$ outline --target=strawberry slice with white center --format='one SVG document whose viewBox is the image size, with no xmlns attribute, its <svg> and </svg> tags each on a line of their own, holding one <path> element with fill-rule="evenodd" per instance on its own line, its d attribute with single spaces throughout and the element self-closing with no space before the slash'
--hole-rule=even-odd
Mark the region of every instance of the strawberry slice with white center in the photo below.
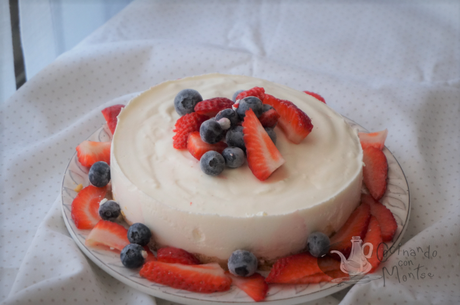
<svg viewBox="0 0 460 305">
<path fill-rule="evenodd" d="M 302 253 L 298 254 L 292 255 L 278 259 L 273 266 L 269 274 L 265 279 L 267 283 L 292 284 L 298 283 L 304 278 L 317 274 L 324 274 L 318 265 L 318 259 L 314 257 L 308 253 Z"/>
<path fill-rule="evenodd" d="M 261 301 L 265 299 L 268 291 L 268 285 L 265 281 L 264 277 L 258 273 L 256 273 L 248 277 L 243 277 L 237 276 L 227 273 L 231 278 L 233 284 L 242 290 L 255 301 L 257 302 Z"/>
<path fill-rule="evenodd" d="M 130 243 L 127 237 L 127 229 L 121 225 L 117 223 L 109 221 L 100 220 L 92 230 L 85 240 L 85 245 L 93 248 L 105 250 L 114 250 L 121 251 L 124 247 Z"/>
<path fill-rule="evenodd" d="M 384 153 L 380 150 L 374 147 L 369 147 L 363 150 L 363 162 L 365 165 L 363 169 L 363 181 L 365 185 L 369 191 L 372 197 L 376 200 L 380 200 L 384 194 L 386 190 L 387 186 L 388 170 L 388 165 L 386 157 Z"/>
<path fill-rule="evenodd" d="M 112 134 L 112 136 L 116 128 L 117 122 L 117 118 L 122 109 L 126 106 L 125 105 L 119 104 L 118 104 L 106 108 L 101 111 L 107 123 L 107 125 Z"/>
<path fill-rule="evenodd" d="M 386 206 L 379 202 L 374 200 L 370 195 L 366 194 L 362 194 L 361 199 L 362 204 L 368 204 L 370 207 L 370 211 L 372 216 L 376 217 L 379 223 L 381 230 L 382 239 L 384 242 L 391 241 L 393 237 L 396 232 L 398 226 L 395 219 L 393 214 Z"/>
<path fill-rule="evenodd" d="M 259 180 L 264 181 L 278 168 L 286 162 L 277 148 L 254 113 L 252 109 L 249 109 L 246 113 L 244 121 L 242 124 L 247 156 L 247 163 L 252 172 Z"/>
<path fill-rule="evenodd" d="M 90 229 L 94 227 L 98 222 L 101 219 L 98 212 L 99 206 L 100 201 L 105 198 L 106 192 L 106 187 L 101 188 L 90 185 L 81 190 L 77 195 L 73 201 L 71 207 L 71 216 L 75 224 L 78 229 Z"/>
<path fill-rule="evenodd" d="M 371 146 L 381 150 L 384 148 L 385 141 L 387 137 L 388 131 L 387 129 L 384 130 L 370 133 L 360 132 L 358 134 L 362 148 L 363 150 Z"/>
<path fill-rule="evenodd" d="M 373 247 L 372 253 L 368 259 L 366 260 L 372 265 L 372 269 L 368 272 L 373 273 L 383 259 L 383 251 L 384 249 L 382 245 L 381 229 L 379 224 L 377 218 L 371 215 L 367 232 L 362 244 L 371 243 Z M 369 254 L 366 252 L 365 255 Z M 367 249 L 364 251 L 369 251 Z"/>
<path fill-rule="evenodd" d="M 77 151 L 77 156 L 78 160 L 83 166 L 87 167 L 91 167 L 95 163 L 99 161 L 103 161 L 110 165 L 110 158 L 111 142 L 100 142 L 90 141 L 86 140 L 79 144 L 76 149 Z"/>
<path fill-rule="evenodd" d="M 196 132 L 192 132 L 188 137 L 187 144 L 187 148 L 190 153 L 198 160 L 200 160 L 202 155 L 211 150 L 218 151 L 216 152 L 222 153 L 223 151 L 227 146 L 223 141 L 213 144 L 211 144 L 204 142 L 201 138 L 200 134 L 197 130 Z"/>
</svg>

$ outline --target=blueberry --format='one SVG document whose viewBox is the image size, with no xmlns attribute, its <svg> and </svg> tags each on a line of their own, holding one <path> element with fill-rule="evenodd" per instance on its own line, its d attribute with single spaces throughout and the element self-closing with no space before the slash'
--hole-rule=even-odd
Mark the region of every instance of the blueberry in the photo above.
<svg viewBox="0 0 460 305">
<path fill-rule="evenodd" d="M 236 102 L 236 98 L 240 93 L 246 91 L 244 90 L 239 90 L 235 92 L 232 97 L 233 102 Z"/>
<path fill-rule="evenodd" d="M 315 232 L 311 234 L 310 234 L 307 241 L 307 249 L 313 257 L 321 257 L 325 255 L 329 252 L 330 245 L 330 241 L 327 235 L 321 232 Z"/>
<path fill-rule="evenodd" d="M 97 187 L 102 187 L 106 186 L 109 182 L 111 178 L 110 171 L 110 167 L 106 162 L 102 161 L 98 161 L 92 165 L 89 171 L 89 180 L 91 184 Z"/>
<path fill-rule="evenodd" d="M 224 131 L 221 126 L 215 119 L 212 118 L 202 123 L 200 127 L 200 136 L 203 141 L 210 144 L 214 144 L 222 140 L 225 134 Z"/>
<path fill-rule="evenodd" d="M 148 227 L 141 223 L 135 223 L 129 227 L 127 235 L 128 239 L 130 243 L 137 244 L 143 246 L 147 245 L 149 242 L 152 235 L 151 231 Z"/>
<path fill-rule="evenodd" d="M 263 106 L 262 102 L 259 98 L 251 96 L 248 96 L 239 101 L 239 105 L 236 111 L 240 119 L 240 120 L 244 120 L 245 114 L 247 110 L 252 109 L 257 117 L 259 117 L 263 112 Z"/>
<path fill-rule="evenodd" d="M 218 121 L 222 118 L 227 118 L 229 119 L 231 123 L 231 127 L 237 126 L 240 121 L 238 116 L 236 112 L 233 109 L 229 108 L 227 109 L 222 110 L 215 116 L 215 120 Z"/>
<path fill-rule="evenodd" d="M 264 127 L 266 128 L 264 128 L 265 130 L 268 134 L 274 144 L 276 144 L 276 142 L 277 138 L 276 133 L 273 128 Z"/>
<path fill-rule="evenodd" d="M 121 210 L 119 204 L 116 202 L 112 200 L 108 200 L 101 205 L 100 204 L 99 211 L 98 210 L 100 217 L 104 220 L 115 221 L 119 216 L 121 214 Z"/>
<path fill-rule="evenodd" d="M 245 153 L 246 149 L 245 144 L 243 137 L 244 136 L 243 131 L 243 127 L 241 126 L 235 126 L 237 127 L 231 129 L 227 131 L 226 138 L 226 142 L 228 146 L 233 147 L 237 147 L 241 148 Z"/>
<path fill-rule="evenodd" d="M 219 153 L 211 150 L 202 155 L 200 159 L 200 166 L 202 171 L 206 174 L 212 176 L 216 176 L 218 175 L 224 170 L 225 166 L 225 161 L 223 156 Z"/>
<path fill-rule="evenodd" d="M 244 152 L 241 148 L 237 147 L 228 147 L 223 150 L 222 154 L 225 160 L 226 166 L 230 168 L 237 168 L 243 165 L 245 161 L 245 154 Z"/>
<path fill-rule="evenodd" d="M 231 255 L 228 261 L 228 268 L 231 273 L 235 275 L 246 277 L 253 275 L 257 269 L 258 263 L 257 259 L 254 254 L 248 251 L 244 250 L 235 250 Z"/>
<path fill-rule="evenodd" d="M 263 104 L 262 107 L 262 113 L 263 113 L 271 109 L 273 109 L 275 108 L 268 104 Z"/>
<path fill-rule="evenodd" d="M 195 105 L 203 100 L 202 96 L 199 93 L 199 92 L 193 89 L 184 89 L 179 92 L 176 96 L 174 100 L 174 105 L 177 113 L 182 116 L 186 114 L 194 112 Z"/>
<path fill-rule="evenodd" d="M 120 258 L 123 265 L 128 268 L 136 268 L 141 267 L 144 263 L 147 256 L 147 254 L 143 247 L 137 244 L 129 244 L 123 248 L 120 255 Z"/>
</svg>

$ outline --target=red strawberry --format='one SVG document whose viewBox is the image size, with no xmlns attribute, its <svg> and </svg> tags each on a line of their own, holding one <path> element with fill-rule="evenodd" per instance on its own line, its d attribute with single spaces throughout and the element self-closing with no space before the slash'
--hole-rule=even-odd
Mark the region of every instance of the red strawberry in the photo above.
<svg viewBox="0 0 460 305">
<path fill-rule="evenodd" d="M 244 121 L 242 124 L 243 128 L 245 146 L 246 146 L 247 161 L 248 165 L 252 172 L 259 180 L 264 181 L 278 168 L 283 165 L 285 161 L 275 145 L 267 133 L 254 113 L 252 109 L 249 109 L 246 113 Z"/>
<path fill-rule="evenodd" d="M 267 127 L 272 128 L 270 127 L 275 127 L 278 121 L 280 116 L 276 111 L 275 109 L 270 109 L 264 112 L 263 112 L 261 116 L 259 116 L 259 120 L 261 123 L 263 127 Z"/>
<path fill-rule="evenodd" d="M 181 289 L 195 292 L 206 293 L 225 291 L 229 290 L 231 285 L 232 280 L 227 276 L 222 268 L 216 263 L 197 265 L 172 264 L 156 261 L 155 261 L 145 263 L 139 273 L 143 277 L 150 281 L 169 286 L 177 289 Z"/>
<path fill-rule="evenodd" d="M 110 158 L 111 142 L 100 142 L 88 141 L 84 141 L 76 147 L 78 160 L 83 166 L 87 167 L 91 167 L 95 163 L 99 161 L 103 161 L 110 164 Z"/>
<path fill-rule="evenodd" d="M 298 144 L 310 133 L 313 127 L 310 119 L 303 111 L 298 108 L 291 102 L 283 100 L 278 99 L 266 93 L 263 103 L 273 106 L 280 116 L 278 121 L 278 125 L 283 131 L 287 138 L 293 143 Z"/>
<path fill-rule="evenodd" d="M 118 104 L 106 108 L 101 111 L 103 115 L 112 134 L 112 136 L 114 132 L 117 124 L 117 117 L 121 111 L 125 106 L 126 105 Z"/>
<path fill-rule="evenodd" d="M 324 273 L 317 273 L 312 275 L 304 277 L 295 282 L 297 284 L 306 284 L 315 283 L 326 282 L 330 282 L 334 279 L 328 275 Z"/>
<path fill-rule="evenodd" d="M 308 91 L 302 91 L 305 93 L 314 97 L 320 101 L 326 104 L 325 99 L 323 97 L 316 93 Z"/>
<path fill-rule="evenodd" d="M 171 247 L 163 247 L 165 248 L 160 248 L 157 252 L 157 257 L 158 261 L 168 263 L 176 263 L 190 265 L 195 265 L 200 264 L 200 261 L 192 254 L 182 249 Z"/>
<path fill-rule="evenodd" d="M 370 205 L 370 211 L 372 216 L 376 217 L 379 223 L 382 233 L 382 239 L 384 242 L 391 241 L 398 227 L 395 219 L 391 211 L 385 206 L 379 202 L 374 200 L 371 196 L 366 194 L 362 194 L 361 199 L 361 203 Z"/>
<path fill-rule="evenodd" d="M 371 273 L 378 267 L 380 263 L 383 258 L 383 248 L 382 243 L 381 230 L 380 226 L 376 217 L 371 216 L 367 232 L 362 244 L 368 243 L 372 243 L 373 247 L 372 255 L 366 260 L 371 264 L 373 268 L 368 272 Z M 365 255 L 368 255 L 368 249 L 365 249 Z"/>
<path fill-rule="evenodd" d="M 190 133 L 195 131 L 199 131 L 201 124 L 209 118 L 196 112 L 192 112 L 181 117 L 176 121 L 175 127 L 173 131 L 176 133 L 173 138 L 173 147 L 177 149 L 187 149 L 187 143 L 188 137 Z"/>
<path fill-rule="evenodd" d="M 196 104 L 194 109 L 196 113 L 210 117 L 214 117 L 218 112 L 224 109 L 231 108 L 234 103 L 233 102 L 233 101 L 227 98 L 223 97 L 217 97 L 210 99 L 204 100 Z"/>
<path fill-rule="evenodd" d="M 269 274 L 265 280 L 268 283 L 273 283 L 288 284 L 297 283 L 303 278 L 319 273 L 323 273 L 319 267 L 317 262 L 317 258 L 313 257 L 308 253 L 299 253 L 301 254 L 292 255 L 278 259 L 273 266 Z"/>
<path fill-rule="evenodd" d="M 369 191 L 371 195 L 375 200 L 379 200 L 383 196 L 385 192 L 387 187 L 388 165 L 386 157 L 384 153 L 380 150 L 374 147 L 369 147 L 363 150 L 363 160 L 364 164 L 363 173 L 363 181 Z"/>
<path fill-rule="evenodd" d="M 229 273 L 228 274 L 232 280 L 233 284 L 243 291 L 255 301 L 258 302 L 264 300 L 268 291 L 268 285 L 265 281 L 264 277 L 258 273 L 253 274 L 252 276 L 246 277 L 235 276 Z"/>
<path fill-rule="evenodd" d="M 203 141 L 202 140 L 198 131 L 190 133 L 187 143 L 187 148 L 190 153 L 198 160 L 200 160 L 201 156 L 208 151 L 213 150 L 222 153 L 223 151 L 227 146 L 228 145 L 223 142 L 219 142 L 215 144 L 209 144 Z"/>
<path fill-rule="evenodd" d="M 384 148 L 384 144 L 387 137 L 388 131 L 386 128 L 385 130 L 376 132 L 370 133 L 359 132 L 358 134 L 363 150 L 371 146 L 381 150 Z"/>
<path fill-rule="evenodd" d="M 106 192 L 106 187 L 101 188 L 90 185 L 81 190 L 74 199 L 72 203 L 71 210 L 71 215 L 76 227 L 79 229 L 92 229 L 98 222 L 101 219 L 98 212 L 99 206 L 100 201 L 105 198 Z"/>
<path fill-rule="evenodd" d="M 348 274 L 342 272 L 340 268 L 340 266 L 341 262 L 336 260 L 331 257 L 327 256 L 322 257 L 318 258 L 318 265 L 322 272 L 331 277 L 332 278 L 347 278 Z"/>
<path fill-rule="evenodd" d="M 146 257 L 145 262 L 154 261 L 158 260 L 157 259 L 150 249 L 149 248 L 148 246 L 145 246 L 143 247 L 144 249 L 147 253 L 147 259 Z"/>
<path fill-rule="evenodd" d="M 254 87 L 254 88 L 244 91 L 238 94 L 235 100 L 238 101 L 244 98 L 249 96 L 253 96 L 258 98 L 263 102 L 265 98 L 265 92 L 264 88 L 260 87 Z"/>
<path fill-rule="evenodd" d="M 104 220 L 100 220 L 92 230 L 85 240 L 85 245 L 89 247 L 106 250 L 116 250 L 121 251 L 124 247 L 130 243 L 127 237 L 127 229 L 121 225 L 117 223 L 109 221 Z"/>
</svg>

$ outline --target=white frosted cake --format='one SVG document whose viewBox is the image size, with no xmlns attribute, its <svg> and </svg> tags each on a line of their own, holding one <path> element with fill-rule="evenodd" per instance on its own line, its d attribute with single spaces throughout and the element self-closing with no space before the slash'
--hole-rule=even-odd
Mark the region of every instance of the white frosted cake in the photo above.
<svg viewBox="0 0 460 305">
<path fill-rule="evenodd" d="M 342 117 L 322 102 L 300 91 L 260 79 L 243 76 L 211 74 L 160 83 L 129 102 L 118 117 L 118 124 L 112 141 L 111 164 L 112 185 L 114 198 L 119 202 L 126 220 L 130 223 L 142 222 L 150 228 L 158 245 L 182 248 L 209 260 L 226 261 L 235 249 L 248 249 L 262 260 L 269 261 L 304 249 L 308 235 L 314 231 L 321 231 L 330 235 L 339 229 L 359 203 L 362 183 L 362 151 L 356 131 L 351 128 Z M 208 176 L 201 171 L 199 162 L 186 150 L 174 149 L 172 142 L 174 125 L 179 117 L 175 110 L 173 101 L 178 92 L 184 89 L 195 89 L 206 99 L 216 97 L 231 97 L 237 90 L 257 87 L 264 87 L 266 93 L 292 102 L 310 117 L 314 126 L 312 132 L 299 145 L 289 142 L 279 128 L 275 128 L 277 139 L 276 145 L 285 160 L 284 164 L 265 181 L 258 181 L 247 165 L 234 169 L 226 169 L 217 177 Z"/>
</svg>

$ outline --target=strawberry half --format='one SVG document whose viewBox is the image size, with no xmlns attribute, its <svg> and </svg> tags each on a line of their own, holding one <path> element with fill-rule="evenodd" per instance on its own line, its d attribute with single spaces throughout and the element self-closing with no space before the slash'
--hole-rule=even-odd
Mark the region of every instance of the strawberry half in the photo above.
<svg viewBox="0 0 460 305">
<path fill-rule="evenodd" d="M 362 204 L 368 204 L 370 207 L 370 212 L 372 216 L 376 217 L 379 223 L 381 230 L 382 239 L 384 242 L 391 241 L 396 231 L 398 226 L 394 217 L 393 213 L 385 206 L 379 202 L 374 200 L 370 195 L 366 194 L 362 194 L 361 199 Z"/>
<path fill-rule="evenodd" d="M 387 188 L 388 166 L 387 160 L 385 154 L 380 150 L 374 147 L 369 147 L 363 150 L 363 161 L 364 165 L 363 172 L 363 181 L 369 191 L 371 195 L 375 200 L 379 200 L 384 194 Z"/>
<path fill-rule="evenodd" d="M 109 221 L 100 220 L 92 230 L 85 240 L 85 245 L 89 247 L 106 250 L 114 250 L 121 251 L 124 247 L 130 243 L 127 237 L 127 229 L 121 225 L 117 223 Z"/>
<path fill-rule="evenodd" d="M 118 104 L 106 108 L 101 111 L 107 123 L 107 125 L 113 136 L 117 123 L 117 118 L 122 109 L 126 106 L 125 105 L 119 104 Z"/>
<path fill-rule="evenodd" d="M 147 253 L 147 259 L 146 257 L 145 262 L 154 261 L 158 260 L 157 259 L 148 246 L 145 246 L 143 247 L 144 249 Z"/>
<path fill-rule="evenodd" d="M 263 103 L 268 104 L 275 108 L 278 113 L 280 117 L 278 121 L 278 125 L 283 131 L 287 138 L 293 143 L 298 144 L 310 133 L 313 128 L 310 118 L 301 110 L 295 106 L 292 102 L 278 99 L 266 93 Z"/>
<path fill-rule="evenodd" d="M 341 278 L 341 279 L 345 279 L 349 277 L 348 274 L 345 273 L 341 271 L 340 266 L 341 262 L 336 260 L 331 257 L 327 256 L 322 257 L 318 258 L 318 265 L 322 272 L 327 275 L 334 279 Z"/>
<path fill-rule="evenodd" d="M 362 148 L 363 150 L 371 146 L 381 150 L 384 148 L 385 141 L 387 137 L 388 131 L 386 128 L 385 130 L 371 133 L 359 132 L 358 134 Z"/>
<path fill-rule="evenodd" d="M 248 277 L 243 277 L 237 276 L 227 273 L 231 278 L 233 284 L 243 291 L 255 301 L 257 302 L 261 301 L 265 299 L 268 291 L 268 285 L 265 281 L 264 277 L 258 273 L 256 273 Z"/>
<path fill-rule="evenodd" d="M 231 108 L 234 103 L 233 102 L 233 101 L 227 98 L 223 97 L 217 97 L 210 99 L 204 100 L 196 104 L 194 109 L 196 113 L 210 117 L 214 117 L 218 112 L 224 109 Z"/>
<path fill-rule="evenodd" d="M 242 92 L 238 94 L 235 100 L 238 101 L 246 97 L 251 96 L 259 98 L 262 102 L 264 101 L 265 97 L 265 92 L 264 88 L 260 87 L 255 87 L 248 90 Z"/>
<path fill-rule="evenodd" d="M 86 141 L 81 142 L 76 148 L 78 161 L 85 167 L 91 167 L 95 163 L 99 161 L 103 161 L 110 165 L 110 158 L 111 142 L 104 142 Z"/>
<path fill-rule="evenodd" d="M 363 244 L 367 243 L 371 243 L 373 246 L 372 255 L 366 260 L 372 265 L 372 269 L 368 272 L 371 273 L 378 267 L 380 263 L 383 258 L 383 249 L 382 245 L 381 229 L 378 221 L 376 217 L 372 216 L 370 218 L 368 229 L 365 237 L 363 241 Z M 367 249 L 364 251 L 370 251 Z M 365 253 L 367 256 L 367 252 Z"/>
<path fill-rule="evenodd" d="M 263 127 L 268 127 L 270 128 L 275 127 L 280 117 L 280 116 L 276 111 L 275 109 L 270 109 L 264 112 L 263 112 L 261 116 L 259 116 L 259 120 L 261 123 Z"/>
<path fill-rule="evenodd" d="M 199 132 L 197 131 L 189 134 L 187 144 L 187 148 L 190 153 L 198 160 L 200 160 L 201 156 L 208 151 L 213 150 L 222 153 L 223 151 L 227 146 L 223 141 L 214 144 L 210 144 L 203 141 L 202 140 Z"/>
<path fill-rule="evenodd" d="M 242 124 L 243 128 L 243 137 L 246 147 L 247 161 L 248 165 L 252 172 L 259 180 L 264 181 L 278 168 L 283 165 L 285 161 L 277 148 L 267 133 L 254 113 L 252 109 L 249 109 L 246 114 L 244 121 Z"/>
<path fill-rule="evenodd" d="M 326 104 L 325 99 L 320 95 L 316 93 L 308 91 L 302 91 L 305 93 L 314 97 L 320 101 Z"/>
<path fill-rule="evenodd" d="M 317 274 L 323 274 L 317 263 L 317 258 L 313 257 L 308 253 L 299 253 L 301 254 L 292 255 L 278 259 L 273 266 L 269 274 L 265 280 L 268 283 L 291 284 L 299 283 L 305 277 Z"/>
<path fill-rule="evenodd" d="M 106 187 L 99 188 L 92 185 L 89 185 L 81 190 L 77 195 L 73 201 L 71 207 L 71 216 L 75 224 L 78 229 L 92 229 L 98 222 L 101 219 L 98 212 L 99 206 L 100 201 L 105 198 L 106 192 Z"/>
<path fill-rule="evenodd" d="M 143 277 L 151 281 L 178 289 L 188 290 L 193 292 L 208 293 L 226 291 L 230 289 L 232 280 L 227 276 L 222 268 L 216 263 L 197 265 L 172 264 L 156 261 L 155 261 L 145 263 L 139 273 Z"/>
<path fill-rule="evenodd" d="M 187 149 L 187 142 L 189 134 L 195 131 L 199 131 L 201 124 L 208 119 L 208 117 L 197 113 L 193 112 L 180 117 L 177 121 L 175 125 L 174 132 L 176 133 L 173 137 L 173 147 L 177 149 Z"/>
<path fill-rule="evenodd" d="M 182 249 L 173 247 L 163 247 L 165 248 L 160 248 L 157 252 L 157 260 L 161 262 L 172 263 L 176 263 L 188 265 L 195 265 L 200 264 L 200 261 L 192 254 Z"/>
</svg>

